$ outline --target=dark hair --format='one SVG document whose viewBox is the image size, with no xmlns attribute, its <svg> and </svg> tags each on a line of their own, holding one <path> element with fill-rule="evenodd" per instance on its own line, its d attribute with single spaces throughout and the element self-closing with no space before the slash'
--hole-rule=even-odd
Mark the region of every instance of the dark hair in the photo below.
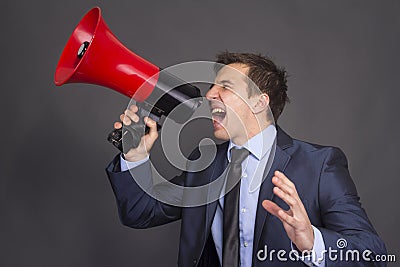
<svg viewBox="0 0 400 267">
<path fill-rule="evenodd" d="M 283 110 L 285 105 L 289 100 L 287 93 L 287 77 L 286 72 L 283 68 L 279 68 L 267 57 L 260 54 L 244 53 L 234 53 L 226 51 L 216 55 L 216 62 L 220 64 L 215 64 L 215 70 L 218 72 L 223 66 L 222 64 L 227 65 L 235 63 L 246 64 L 249 68 L 248 76 L 258 88 L 258 89 L 253 85 L 249 84 L 248 91 L 249 97 L 259 92 L 266 93 L 270 99 L 270 107 L 275 121 L 277 121 Z"/>
</svg>

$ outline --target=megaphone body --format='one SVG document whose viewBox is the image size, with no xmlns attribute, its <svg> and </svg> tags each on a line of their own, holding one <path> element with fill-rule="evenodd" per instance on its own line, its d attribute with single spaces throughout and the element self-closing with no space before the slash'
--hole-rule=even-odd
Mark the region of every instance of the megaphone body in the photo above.
<svg viewBox="0 0 400 267">
<path fill-rule="evenodd" d="M 146 60 L 140 57 L 125 47 L 108 28 L 101 15 L 100 7 L 94 7 L 81 20 L 70 37 L 62 53 L 55 72 L 54 81 L 57 86 L 69 83 L 87 83 L 100 85 L 111 89 L 136 100 L 139 107 L 139 116 L 147 114 L 161 127 L 164 120 L 179 105 L 179 112 L 175 112 L 171 119 L 179 123 L 183 123 L 190 118 L 194 111 L 201 103 L 201 97 L 200 90 L 196 87 L 179 79 Z M 142 119 L 130 132 L 113 131 L 107 139 L 122 151 L 122 137 L 126 134 L 133 134 L 131 145 L 124 145 L 123 152 L 127 152 L 132 147 L 137 147 L 144 132 L 144 123 Z"/>
</svg>

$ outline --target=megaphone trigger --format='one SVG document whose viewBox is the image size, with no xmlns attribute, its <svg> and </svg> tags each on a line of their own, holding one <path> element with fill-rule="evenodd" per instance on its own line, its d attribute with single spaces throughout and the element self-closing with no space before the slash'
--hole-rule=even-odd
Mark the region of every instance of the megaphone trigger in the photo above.
<svg viewBox="0 0 400 267">
<path fill-rule="evenodd" d="M 138 147 L 141 141 L 141 137 L 149 133 L 150 128 L 146 125 L 144 121 L 144 117 L 148 116 L 157 123 L 157 129 L 159 130 L 162 125 L 162 120 L 158 117 L 152 113 L 151 113 L 144 108 L 137 102 L 138 109 L 137 113 L 139 117 L 139 121 L 137 123 L 133 123 L 129 125 L 123 125 L 123 127 L 119 129 L 114 129 L 108 136 L 107 140 L 117 148 L 123 153 L 127 153 L 130 149 Z"/>
<path fill-rule="evenodd" d="M 141 139 L 141 137 L 145 134 L 147 130 L 145 125 L 137 124 L 133 125 L 125 126 L 122 128 L 118 129 L 114 129 L 108 136 L 107 140 L 123 153 L 128 153 L 130 149 L 138 147 L 140 143 Z"/>
</svg>

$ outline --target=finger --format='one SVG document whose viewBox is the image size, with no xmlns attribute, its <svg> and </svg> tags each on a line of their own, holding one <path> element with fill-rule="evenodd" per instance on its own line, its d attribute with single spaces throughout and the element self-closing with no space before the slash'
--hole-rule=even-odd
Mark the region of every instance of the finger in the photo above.
<svg viewBox="0 0 400 267">
<path fill-rule="evenodd" d="M 262 205 L 266 210 L 279 219 L 284 223 L 286 223 L 292 226 L 294 225 L 294 218 L 281 208 L 275 203 L 269 200 L 264 200 L 262 203 Z"/>
<path fill-rule="evenodd" d="M 262 203 L 263 208 L 273 215 L 278 217 L 278 214 L 279 210 L 283 210 L 277 204 L 269 200 L 264 200 Z"/>
<path fill-rule="evenodd" d="M 116 129 L 120 129 L 122 127 L 122 123 L 120 122 L 115 122 L 114 125 L 115 130 Z"/>
<path fill-rule="evenodd" d="M 282 183 L 281 189 L 288 193 L 299 200 L 300 200 L 300 198 L 297 192 L 297 190 L 295 184 L 283 173 L 279 171 L 275 171 L 275 177 L 279 180 L 273 179 L 274 180 Z"/>
<path fill-rule="evenodd" d="M 152 139 L 156 139 L 158 136 L 157 125 L 155 121 L 148 117 L 145 117 L 144 120 L 146 124 L 149 128 L 149 135 Z"/>
<path fill-rule="evenodd" d="M 280 178 L 279 178 L 276 176 L 275 175 L 272 179 L 272 183 L 286 193 L 294 197 L 296 197 L 296 192 L 295 188 L 291 187 L 287 184 Z"/>
<path fill-rule="evenodd" d="M 294 217 L 289 215 L 288 213 L 283 210 L 279 210 L 281 211 L 278 211 L 278 216 L 277 216 L 281 221 L 286 223 L 293 227 L 295 227 L 296 223 Z"/>
<path fill-rule="evenodd" d="M 136 105 L 132 105 L 129 107 L 129 111 L 130 110 L 135 113 L 138 111 L 138 107 Z"/>
<path fill-rule="evenodd" d="M 124 125 L 130 125 L 132 121 L 131 121 L 129 117 L 124 114 L 121 114 L 120 117 L 120 119 Z"/>
<path fill-rule="evenodd" d="M 139 121 L 139 117 L 136 113 L 129 109 L 127 109 L 124 114 L 127 116 L 133 121 L 137 123 Z"/>
<path fill-rule="evenodd" d="M 293 182 L 283 173 L 279 171 L 275 171 L 274 174 L 276 177 L 280 178 L 283 182 L 284 183 L 288 185 L 290 187 L 294 188 L 295 186 Z"/>
<path fill-rule="evenodd" d="M 276 195 L 284 201 L 285 203 L 289 205 L 289 206 L 292 210 L 296 210 L 298 206 L 298 202 L 296 198 L 293 197 L 286 193 L 278 187 L 274 187 L 273 190 L 274 194 Z"/>
</svg>

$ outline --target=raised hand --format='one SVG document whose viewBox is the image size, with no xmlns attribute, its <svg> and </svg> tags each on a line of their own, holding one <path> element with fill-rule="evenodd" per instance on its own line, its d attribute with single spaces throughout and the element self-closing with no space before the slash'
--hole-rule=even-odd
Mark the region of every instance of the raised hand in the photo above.
<svg viewBox="0 0 400 267">
<path fill-rule="evenodd" d="M 289 206 L 289 210 L 284 210 L 275 203 L 269 200 L 264 200 L 261 205 L 269 212 L 280 219 L 288 236 L 300 251 L 310 251 L 313 249 L 314 239 L 314 234 L 312 226 L 303 204 L 292 181 L 281 172 L 275 171 L 272 182 L 275 186 L 273 189 L 274 194 L 281 198 Z"/>
</svg>

